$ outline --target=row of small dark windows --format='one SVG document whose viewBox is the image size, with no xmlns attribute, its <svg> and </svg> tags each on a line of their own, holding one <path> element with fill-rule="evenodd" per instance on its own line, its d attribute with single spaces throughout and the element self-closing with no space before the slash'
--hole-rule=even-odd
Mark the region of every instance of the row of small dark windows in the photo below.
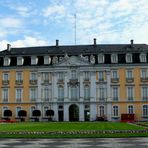
<svg viewBox="0 0 148 148">
<path fill-rule="evenodd" d="M 132 53 L 132 62 L 130 63 L 140 63 L 140 53 Z M 125 64 L 126 62 L 126 54 L 118 54 L 118 63 L 121 64 Z M 30 66 L 31 64 L 31 56 L 23 56 L 24 62 L 23 61 L 23 66 Z M 104 63 L 102 64 L 109 64 L 113 63 L 111 61 L 111 54 L 104 54 Z M 37 56 L 38 60 L 38 61 L 36 65 L 39 66 L 44 65 L 44 56 Z M 8 66 L 17 66 L 17 57 L 10 57 L 11 61 L 10 59 L 10 65 Z M 4 64 L 4 57 L 0 57 L 0 66 L 2 67 Z M 98 61 L 98 55 L 93 55 L 95 58 L 95 64 L 101 64 Z M 148 61 L 148 54 L 146 54 L 146 64 Z M 85 56 L 89 56 L 89 63 L 90 61 L 90 55 L 82 55 Z M 57 56 L 59 60 L 59 58 L 62 56 Z M 51 55 L 51 59 L 53 58 Z M 51 60 L 51 64 L 53 64 L 52 62 Z M 70 54 L 69 56 L 71 56 Z"/>
</svg>

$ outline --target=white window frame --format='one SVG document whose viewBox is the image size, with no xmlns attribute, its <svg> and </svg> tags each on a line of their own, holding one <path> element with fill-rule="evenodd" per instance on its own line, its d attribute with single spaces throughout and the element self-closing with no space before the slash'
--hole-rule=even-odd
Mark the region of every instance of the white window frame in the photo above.
<svg viewBox="0 0 148 148">
<path fill-rule="evenodd" d="M 15 97 L 17 102 L 22 102 L 23 98 L 23 89 L 21 88 L 16 88 L 16 92 Z"/>
<path fill-rule="evenodd" d="M 144 117 L 148 117 L 148 108 L 148 104 L 144 104 L 142 107 L 142 116 Z M 144 110 L 145 105 L 147 108 L 145 109 Z M 145 113 L 146 111 L 146 115 Z"/>
<path fill-rule="evenodd" d="M 118 79 L 119 78 L 118 71 L 119 70 L 112 70 L 111 75 L 112 73 L 111 77 L 112 75 L 112 79 Z"/>
<path fill-rule="evenodd" d="M 90 87 L 91 86 L 87 85 L 85 86 L 84 87 L 84 100 L 89 100 L 90 98 Z"/>
<path fill-rule="evenodd" d="M 148 101 L 148 86 L 141 86 L 141 96 L 143 101 Z M 145 89 L 145 90 L 144 91 L 144 89 Z"/>
<path fill-rule="evenodd" d="M 24 61 L 24 58 L 22 57 L 17 57 L 17 64 L 18 66 L 23 65 Z"/>
<path fill-rule="evenodd" d="M 146 79 L 148 76 L 147 69 L 141 69 L 141 78 Z"/>
<path fill-rule="evenodd" d="M 132 53 L 127 53 L 126 56 L 126 63 L 132 63 L 133 61 Z"/>
<path fill-rule="evenodd" d="M 127 108 L 127 113 L 130 114 L 134 114 L 134 105 L 128 105 Z"/>
<path fill-rule="evenodd" d="M 78 92 L 79 94 L 78 90 L 78 86 L 71 86 L 70 88 L 71 100 L 77 100 L 79 97 Z"/>
<path fill-rule="evenodd" d="M 60 85 L 58 88 L 58 97 L 59 101 L 63 101 L 64 99 L 64 87 Z"/>
<path fill-rule="evenodd" d="M 104 105 L 100 105 L 99 108 L 99 113 L 100 117 L 103 117 L 105 114 L 105 106 Z"/>
<path fill-rule="evenodd" d="M 118 105 L 114 105 L 112 108 L 112 117 L 119 117 L 119 106 Z"/>
<path fill-rule="evenodd" d="M 10 61 L 11 61 L 9 57 L 4 57 L 4 66 L 9 66 L 10 65 Z"/>
<path fill-rule="evenodd" d="M 119 87 L 117 86 L 113 86 L 112 89 L 112 101 L 118 101 L 119 99 Z M 116 93 L 115 91 L 116 89 Z"/>
<path fill-rule="evenodd" d="M 32 81 L 36 81 L 37 79 L 37 72 L 30 72 L 30 80 Z"/>
<path fill-rule="evenodd" d="M 76 70 L 72 70 L 71 73 L 71 79 L 77 79 L 77 71 Z"/>
<path fill-rule="evenodd" d="M 64 72 L 59 72 L 58 76 L 59 80 L 64 80 Z"/>
<path fill-rule="evenodd" d="M 98 71 L 99 79 L 99 81 L 104 81 L 104 72 L 102 71 Z"/>
<path fill-rule="evenodd" d="M 118 54 L 112 54 L 111 57 L 111 62 L 114 63 L 118 63 Z"/>
<path fill-rule="evenodd" d="M 127 100 L 130 101 L 134 101 L 134 87 L 132 86 L 127 86 Z M 131 90 L 130 91 L 130 89 L 131 89 Z"/>
<path fill-rule="evenodd" d="M 23 72 L 16 72 L 16 80 L 18 81 L 22 81 L 23 79 Z"/>
<path fill-rule="evenodd" d="M 9 73 L 3 73 L 3 79 L 4 81 L 8 81 L 9 79 Z"/>
<path fill-rule="evenodd" d="M 127 71 L 126 69 L 126 78 L 128 79 L 132 79 L 133 77 L 133 70 L 132 69 L 128 69 Z"/>
<path fill-rule="evenodd" d="M 37 95 L 38 97 L 37 92 L 38 94 L 37 88 L 38 87 L 30 87 L 30 100 L 32 101 L 36 101 L 37 99 Z"/>
<path fill-rule="evenodd" d="M 141 53 L 140 56 L 140 62 L 142 63 L 146 63 L 147 61 L 147 54 L 145 53 Z"/>
<path fill-rule="evenodd" d="M 3 100 L 3 102 L 9 102 L 9 88 L 2 88 L 2 100 Z M 6 91 L 6 90 L 8 90 Z M 6 93 L 7 92 L 7 93 Z"/>
<path fill-rule="evenodd" d="M 31 56 L 31 65 L 37 65 L 38 61 L 38 57 L 36 56 Z"/>
<path fill-rule="evenodd" d="M 98 63 L 104 63 L 105 57 L 104 59 L 104 54 L 98 54 Z"/>
</svg>

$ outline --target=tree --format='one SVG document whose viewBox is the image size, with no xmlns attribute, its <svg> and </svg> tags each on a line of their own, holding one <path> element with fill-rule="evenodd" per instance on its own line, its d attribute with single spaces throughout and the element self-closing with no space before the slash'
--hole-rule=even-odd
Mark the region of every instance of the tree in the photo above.
<svg viewBox="0 0 148 148">
<path fill-rule="evenodd" d="M 20 110 L 18 113 L 18 115 L 21 120 L 21 121 L 25 121 L 25 118 L 23 118 L 27 116 L 27 112 L 24 110 Z"/>
<path fill-rule="evenodd" d="M 37 118 L 41 116 L 41 111 L 39 110 L 35 110 L 32 112 L 32 116 L 35 117 L 35 121 L 39 121 L 39 118 Z"/>
</svg>

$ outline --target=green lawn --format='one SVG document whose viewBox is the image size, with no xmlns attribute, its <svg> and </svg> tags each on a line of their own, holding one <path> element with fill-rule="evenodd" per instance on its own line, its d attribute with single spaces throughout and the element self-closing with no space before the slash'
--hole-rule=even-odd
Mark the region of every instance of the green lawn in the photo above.
<svg viewBox="0 0 148 148">
<path fill-rule="evenodd" d="M 63 131 L 61 132 L 67 131 L 71 132 L 72 131 L 81 131 L 98 130 L 102 130 L 100 131 L 107 130 L 143 130 L 146 128 L 139 126 L 133 125 L 133 124 L 113 122 L 24 122 L 20 123 L 1 123 L 0 126 L 0 132 L 23 132 L 27 131 L 32 132 L 44 132 Z M 54 134 L 56 133 L 50 134 L 16 134 L 18 133 L 12 134 L 8 134 L 0 133 L 0 138 L 95 138 L 115 137 L 141 137 L 148 136 L 148 133 L 139 133 L 141 134 L 135 133 L 124 133 L 108 134 L 110 133 L 102 134 L 88 134 L 90 133 L 82 134 Z"/>
<path fill-rule="evenodd" d="M 125 123 L 109 122 L 24 122 L 20 123 L 4 123 L 0 124 L 0 132 L 9 131 L 71 131 L 88 130 L 137 130 L 144 129 L 144 127 L 140 127 L 130 124 Z"/>
</svg>

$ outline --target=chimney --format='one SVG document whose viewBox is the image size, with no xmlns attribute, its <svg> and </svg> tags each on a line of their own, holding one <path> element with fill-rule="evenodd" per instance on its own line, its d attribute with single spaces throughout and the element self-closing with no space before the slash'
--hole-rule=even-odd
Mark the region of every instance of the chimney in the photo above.
<svg viewBox="0 0 148 148">
<path fill-rule="evenodd" d="M 96 45 L 96 38 L 94 38 L 94 45 Z"/>
<path fill-rule="evenodd" d="M 59 45 L 59 40 L 56 40 L 56 47 L 60 46 Z"/>
<path fill-rule="evenodd" d="M 11 45 L 9 44 L 7 44 L 7 50 L 10 51 L 11 49 Z"/>
<path fill-rule="evenodd" d="M 135 40 L 131 40 L 131 47 L 133 47 L 134 41 Z"/>
</svg>

